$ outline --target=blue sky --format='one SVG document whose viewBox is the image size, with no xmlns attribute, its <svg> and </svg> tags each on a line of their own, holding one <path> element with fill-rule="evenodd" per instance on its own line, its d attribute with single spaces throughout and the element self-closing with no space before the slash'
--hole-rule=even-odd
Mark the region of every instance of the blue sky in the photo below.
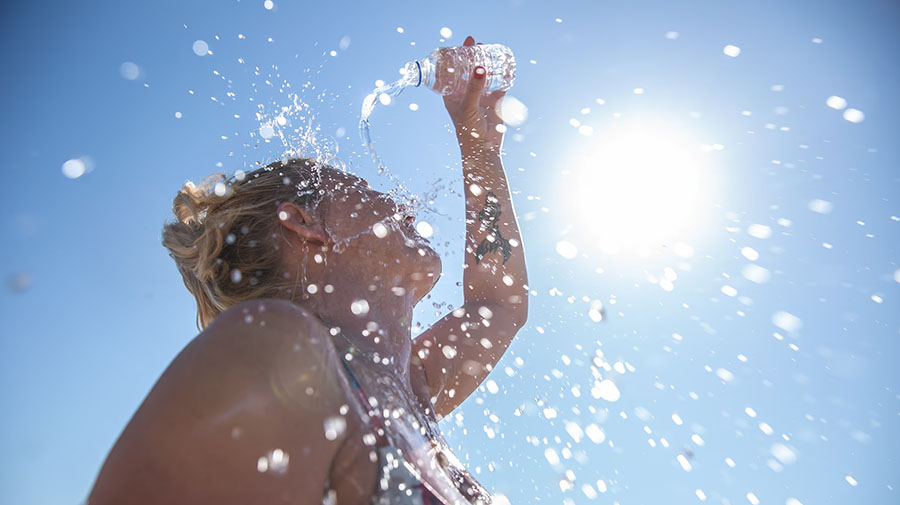
<svg viewBox="0 0 900 505">
<path fill-rule="evenodd" d="M 519 68 L 512 95 L 527 107 L 528 119 L 507 131 L 505 161 L 524 238 L 533 294 L 529 321 L 491 377 L 496 386 L 473 395 L 443 426 L 457 453 L 487 487 L 517 503 L 642 503 L 801 504 L 897 502 L 900 382 L 896 366 L 900 312 L 897 95 L 900 8 L 893 2 L 482 2 L 434 3 L 275 2 L 247 1 L 3 5 L 0 20 L 6 75 L 0 85 L 6 99 L 0 121 L 7 172 L 0 208 L 6 245 L 3 249 L 2 403 L 0 498 L 8 504 L 80 503 L 120 431 L 170 360 L 196 333 L 194 303 L 159 240 L 174 194 L 183 182 L 268 162 L 280 155 L 280 145 L 259 142 L 257 112 L 289 104 L 277 87 L 288 82 L 310 108 L 309 121 L 354 171 L 385 191 L 390 186 L 361 150 L 356 127 L 362 99 L 378 80 L 397 76 L 396 69 L 440 46 L 459 45 L 467 34 L 514 49 Z M 437 191 L 428 219 L 444 261 L 444 278 L 416 314 L 424 327 L 461 301 L 462 206 L 458 151 L 439 95 L 412 88 L 372 115 L 373 138 L 385 163 L 415 193 Z M 86 158 L 93 169 L 75 180 L 63 175 L 63 163 Z M 599 381 L 616 386 L 620 399 L 592 395 Z M 598 444 L 577 430 L 593 425 L 605 434 Z M 602 302 L 607 320 L 595 323 L 589 310 Z M 135 80 L 122 76 L 126 61 L 140 69 Z M 198 57 L 191 48 L 204 40 L 212 53 Z M 865 114 L 860 123 L 843 119 L 850 108 Z M 627 240 L 644 241 L 644 250 L 620 246 Z M 651 224 L 678 218 L 662 231 Z"/>
</svg>

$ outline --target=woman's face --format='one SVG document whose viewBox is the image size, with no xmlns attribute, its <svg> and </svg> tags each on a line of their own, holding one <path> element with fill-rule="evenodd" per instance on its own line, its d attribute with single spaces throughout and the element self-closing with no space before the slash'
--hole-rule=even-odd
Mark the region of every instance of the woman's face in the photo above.
<svg viewBox="0 0 900 505">
<path fill-rule="evenodd" d="M 440 257 L 427 240 L 417 233 L 414 225 L 415 217 L 410 209 L 398 204 L 386 194 L 373 190 L 363 178 L 326 167 L 322 171 L 322 186 L 326 192 L 318 206 L 319 214 L 331 244 L 324 260 L 335 274 L 344 275 L 352 272 L 359 275 L 359 281 L 395 286 L 414 291 L 419 298 L 425 295 L 439 278 L 441 270 Z"/>
</svg>

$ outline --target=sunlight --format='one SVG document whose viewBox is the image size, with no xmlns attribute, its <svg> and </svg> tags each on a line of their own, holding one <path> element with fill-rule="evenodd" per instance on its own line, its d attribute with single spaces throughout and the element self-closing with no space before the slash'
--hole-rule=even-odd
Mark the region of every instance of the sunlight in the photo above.
<svg viewBox="0 0 900 505">
<path fill-rule="evenodd" d="M 646 257 L 654 248 L 676 238 L 681 239 L 691 225 L 707 185 L 700 142 L 690 137 L 685 128 L 644 122 L 618 125 L 607 133 L 591 137 L 592 142 L 576 152 L 569 165 L 572 169 L 567 183 L 569 194 L 569 211 L 576 216 L 576 233 L 583 234 L 581 240 L 610 254 L 637 254 Z"/>
</svg>

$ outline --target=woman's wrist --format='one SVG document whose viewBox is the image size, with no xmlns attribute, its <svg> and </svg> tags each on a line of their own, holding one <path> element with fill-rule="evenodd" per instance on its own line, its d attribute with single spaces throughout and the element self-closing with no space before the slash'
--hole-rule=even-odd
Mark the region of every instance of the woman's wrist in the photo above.
<svg viewBox="0 0 900 505">
<path fill-rule="evenodd" d="M 468 156 L 476 156 L 481 157 L 487 155 L 494 155 L 499 157 L 501 153 L 502 137 L 487 139 L 481 139 L 470 136 L 462 135 L 457 135 L 461 153 L 464 158 Z"/>
<path fill-rule="evenodd" d="M 499 149 L 493 150 L 480 145 L 470 144 L 465 145 L 461 145 L 461 163 L 465 180 L 471 182 L 476 182 L 485 189 L 494 189 L 497 184 L 504 185 L 502 182 L 505 178 L 505 173 L 502 160 Z"/>
</svg>

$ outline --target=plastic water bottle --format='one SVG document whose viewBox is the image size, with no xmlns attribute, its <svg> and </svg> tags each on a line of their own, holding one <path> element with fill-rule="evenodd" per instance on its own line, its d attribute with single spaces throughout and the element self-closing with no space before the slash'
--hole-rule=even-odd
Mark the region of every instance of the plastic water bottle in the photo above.
<svg viewBox="0 0 900 505">
<path fill-rule="evenodd" d="M 416 79 L 416 86 L 423 85 L 443 95 L 449 95 L 464 89 L 468 80 L 475 68 L 480 65 L 486 69 L 487 92 L 504 91 L 511 87 L 515 78 L 516 66 L 514 56 L 510 48 L 500 44 L 487 44 L 436 49 L 424 60 L 407 63 L 405 69 L 408 76 Z"/>
<path fill-rule="evenodd" d="M 452 47 L 435 49 L 426 58 L 407 63 L 403 68 L 402 77 L 395 82 L 378 87 L 363 100 L 360 128 L 360 132 L 363 142 L 376 160 L 380 173 L 384 170 L 371 142 L 368 119 L 379 100 L 388 103 L 407 87 L 426 87 L 442 95 L 450 95 L 456 92 L 463 92 L 472 73 L 477 66 L 485 67 L 486 92 L 505 91 L 512 87 L 516 73 L 516 62 L 512 51 L 509 47 L 499 44 L 483 44 L 481 45 Z"/>
</svg>

